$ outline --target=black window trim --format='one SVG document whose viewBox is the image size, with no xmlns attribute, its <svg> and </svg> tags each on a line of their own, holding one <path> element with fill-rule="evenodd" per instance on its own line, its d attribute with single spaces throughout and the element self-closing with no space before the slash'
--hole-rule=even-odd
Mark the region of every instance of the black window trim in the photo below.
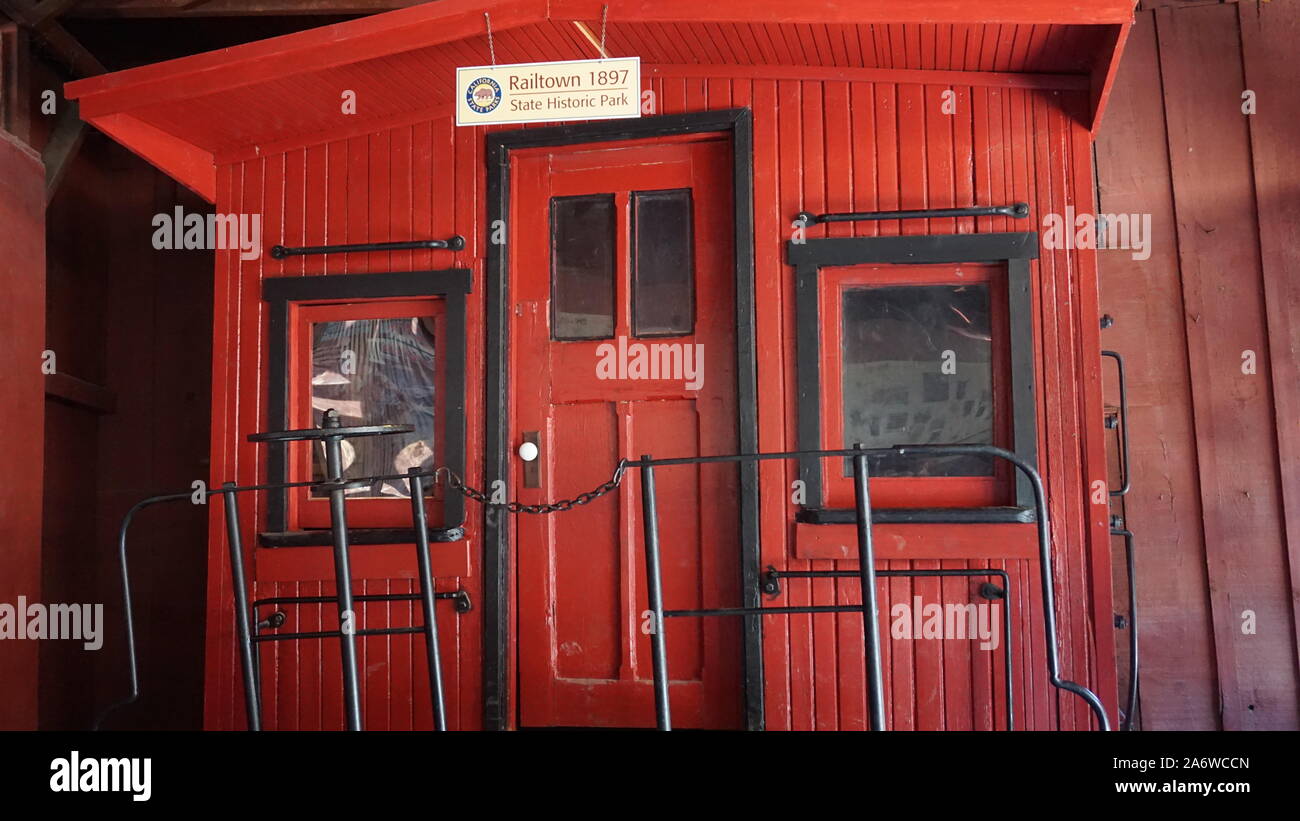
<svg viewBox="0 0 1300 821">
<path fill-rule="evenodd" d="M 466 299 L 471 290 L 472 278 L 469 268 L 400 272 L 271 277 L 262 281 L 262 297 L 268 307 L 267 426 L 271 431 L 289 428 L 288 379 L 290 336 L 289 309 L 291 304 L 326 300 L 350 302 L 392 298 L 443 297 L 446 303 L 445 319 L 447 336 L 444 393 L 443 454 L 446 465 L 463 477 L 465 468 L 466 326 Z M 267 532 L 258 535 L 263 546 L 288 546 L 303 543 L 303 537 L 287 533 L 287 489 L 268 493 Z M 444 498 L 444 523 L 432 537 L 436 541 L 458 540 L 464 521 L 464 497 L 453 492 Z M 268 443 L 267 479 L 270 484 L 288 481 L 287 443 Z M 385 538 L 406 530 L 382 529 Z"/>
<path fill-rule="evenodd" d="M 1000 233 L 825 238 L 787 241 L 787 262 L 796 269 L 796 306 L 797 430 L 799 449 L 813 450 L 822 448 L 821 366 L 819 273 L 822 268 L 878 264 L 917 265 L 951 263 L 993 263 L 1006 265 L 1013 442 L 1014 453 L 1037 465 L 1037 417 L 1035 397 L 1032 280 L 1030 261 L 1039 257 L 1037 232 Z M 807 515 L 824 507 L 822 460 L 801 460 L 800 475 L 807 497 L 799 520 L 831 523 L 834 515 Z M 932 510 L 923 519 L 930 522 L 1007 521 L 1007 508 Z M 1016 505 L 1019 509 L 1033 509 L 1032 490 L 1024 476 L 1017 474 Z"/>
</svg>

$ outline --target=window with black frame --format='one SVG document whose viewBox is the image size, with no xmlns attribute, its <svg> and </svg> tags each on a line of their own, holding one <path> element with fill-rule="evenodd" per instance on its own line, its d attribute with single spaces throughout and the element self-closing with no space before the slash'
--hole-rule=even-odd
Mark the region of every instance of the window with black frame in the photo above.
<svg viewBox="0 0 1300 821">
<path fill-rule="evenodd" d="M 409 434 L 348 440 L 343 443 L 343 475 L 349 479 L 400 474 L 413 467 L 430 471 L 444 465 L 464 473 L 465 333 L 465 297 L 471 284 L 469 271 L 454 269 L 441 271 L 272 278 L 262 284 L 270 315 L 268 415 L 272 428 L 316 427 L 326 409 L 336 409 L 345 425 L 410 424 L 416 429 Z M 383 480 L 349 490 L 349 524 L 357 529 L 409 526 L 409 491 L 404 480 Z M 327 494 L 305 488 L 270 494 L 267 535 L 328 527 Z M 308 442 L 273 445 L 267 456 L 270 482 L 324 480 L 323 451 Z M 463 499 L 458 493 L 443 497 L 430 482 L 429 521 L 433 526 L 458 527 L 463 518 Z"/>
<path fill-rule="evenodd" d="M 798 271 L 800 449 L 889 448 L 911 445 L 990 445 L 1033 456 L 1034 448 L 1032 385 L 1032 321 L 1028 308 L 1028 259 L 1033 251 L 1023 235 L 980 235 L 973 251 L 961 244 L 976 235 L 954 235 L 951 250 L 943 237 L 877 237 L 810 241 L 789 246 Z M 883 454 L 868 458 L 873 508 L 1013 508 L 1026 502 L 1007 463 L 982 454 Z M 801 463 L 810 508 L 847 509 L 853 505 L 851 461 L 846 459 Z M 990 262 L 984 246 L 1008 257 Z M 964 252 L 984 262 L 962 261 Z"/>
</svg>

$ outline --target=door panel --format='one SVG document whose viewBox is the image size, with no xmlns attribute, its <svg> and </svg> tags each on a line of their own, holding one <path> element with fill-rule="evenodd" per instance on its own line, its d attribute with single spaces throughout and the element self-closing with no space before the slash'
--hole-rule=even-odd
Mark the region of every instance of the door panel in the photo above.
<svg viewBox="0 0 1300 821">
<path fill-rule="evenodd" d="M 713 139 L 623 147 L 551 149 L 516 155 L 512 169 L 513 426 L 516 448 L 526 431 L 540 432 L 540 488 L 525 487 L 522 460 L 516 455 L 512 497 L 526 503 L 551 502 L 590 490 L 607 480 L 619 457 L 673 457 L 733 453 L 736 448 L 734 305 L 729 145 Z M 561 514 L 517 517 L 516 571 L 520 722 L 524 726 L 653 726 L 653 699 L 640 509 L 639 475 L 633 469 L 618 491 Z M 665 600 L 669 610 L 738 604 L 738 482 L 733 465 L 667 467 L 657 473 Z M 673 619 L 667 625 L 670 684 L 676 725 L 733 728 L 741 721 L 740 629 L 732 619 Z M 677 210 L 645 232 L 655 243 L 640 250 L 648 269 L 657 249 L 673 263 L 667 273 L 661 264 L 641 290 L 656 331 L 679 330 L 687 333 L 640 338 L 632 336 L 634 253 L 639 235 L 633 217 L 641 192 L 680 192 L 655 196 Z M 682 192 L 689 192 L 689 219 L 683 218 Z M 613 278 L 612 303 L 603 277 Z M 681 285 L 693 271 L 693 290 Z"/>
</svg>

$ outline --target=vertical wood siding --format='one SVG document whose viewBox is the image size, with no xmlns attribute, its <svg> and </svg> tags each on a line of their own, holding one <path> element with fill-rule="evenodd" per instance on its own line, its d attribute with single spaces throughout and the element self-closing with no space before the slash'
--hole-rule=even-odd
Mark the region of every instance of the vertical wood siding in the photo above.
<svg viewBox="0 0 1300 821">
<path fill-rule="evenodd" d="M 1296 595 L 1300 587 L 1300 355 L 1297 219 L 1295 177 L 1300 158 L 1292 133 L 1300 111 L 1300 95 L 1287 72 L 1300 26 L 1300 5 L 1282 2 L 1162 8 L 1139 13 L 1097 146 L 1102 212 L 1152 214 L 1152 258 L 1139 262 L 1122 250 L 1101 253 L 1102 305 L 1118 322 L 1104 340 L 1129 360 L 1133 489 L 1122 510 L 1138 541 L 1138 583 L 1143 665 L 1140 714 L 1143 729 L 1295 729 L 1300 723 L 1297 711 Z M 1248 88 L 1256 95 L 1257 113 L 1244 115 L 1242 94 Z M 1256 373 L 1243 373 L 1243 352 L 1255 352 Z M 1245 632 L 1247 613 L 1254 613 L 1255 632 Z"/>
<path fill-rule="evenodd" d="M 753 108 L 757 315 L 760 361 L 760 447 L 769 451 L 795 448 L 794 272 L 782 261 L 793 215 L 799 211 L 873 210 L 1030 202 L 1030 221 L 996 218 L 843 224 L 811 229 L 808 236 L 1036 230 L 1044 213 L 1092 209 L 1090 146 L 1084 124 L 1088 92 L 1030 88 L 761 79 L 722 76 L 715 66 L 662 72 L 648 65 L 644 74 L 663 114 L 735 107 Z M 265 213 L 267 245 L 378 241 L 463 234 L 469 245 L 453 262 L 475 271 L 469 313 L 468 448 L 470 481 L 481 480 L 482 361 L 484 173 L 482 129 L 456 129 L 446 118 L 226 166 L 219 173 L 218 209 Z M 1040 457 L 1051 500 L 1062 675 L 1093 687 L 1113 706 L 1114 682 L 1105 510 L 1088 505 L 1087 485 L 1106 476 L 1099 435 L 1101 413 L 1094 259 L 1085 253 L 1044 250 L 1035 267 Z M 454 257 L 446 251 L 241 261 L 223 253 L 217 272 L 216 367 L 214 377 L 213 474 L 250 482 L 264 477 L 263 452 L 243 440 L 266 424 L 263 369 L 266 319 L 258 294 L 261 277 L 451 267 Z M 867 726 L 860 618 L 856 614 L 768 617 L 764 645 L 767 723 L 772 729 L 860 729 Z M 884 619 L 890 725 L 900 729 L 999 729 L 1005 725 L 1001 653 L 971 653 L 968 641 L 892 641 Z M 1083 728 L 1091 722 L 1081 701 L 1058 696 L 1047 683 L 1036 560 L 998 560 L 1000 545 L 990 543 L 988 558 L 890 561 L 890 568 L 1001 567 L 1011 573 L 1015 613 L 1017 726 Z M 337 653 L 332 643 L 301 642 L 261 649 L 268 726 L 283 728 L 338 728 L 341 717 Z M 362 642 L 367 728 L 428 728 L 423 651 L 411 637 L 385 637 Z M 242 723 L 221 523 L 215 518 L 211 536 L 208 726 L 233 727 Z M 762 564 L 791 570 L 851 568 L 848 562 L 794 560 L 793 466 L 768 461 L 761 466 Z M 452 727 L 480 726 L 480 612 L 455 617 L 448 608 L 442 625 Z M 926 602 L 971 601 L 968 579 L 882 579 L 882 608 L 921 595 Z M 854 580 L 786 580 L 782 605 L 858 603 Z M 478 507 L 468 506 L 473 571 L 458 583 L 479 600 Z M 411 607 L 393 604 L 364 613 L 365 626 L 410 624 Z M 302 608 L 285 629 L 331 629 L 329 608 Z M 259 585 L 257 596 L 329 593 L 328 583 Z M 366 580 L 364 592 L 407 591 L 409 580 Z M 956 114 L 943 115 L 939 106 L 945 90 L 955 91 Z M 245 510 L 251 536 L 256 507 Z"/>
</svg>

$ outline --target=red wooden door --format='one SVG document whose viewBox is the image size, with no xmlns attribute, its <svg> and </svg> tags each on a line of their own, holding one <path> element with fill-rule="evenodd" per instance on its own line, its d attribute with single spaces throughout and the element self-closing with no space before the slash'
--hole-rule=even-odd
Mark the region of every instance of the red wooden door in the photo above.
<svg viewBox="0 0 1300 821">
<path fill-rule="evenodd" d="M 730 155 L 726 141 L 696 140 L 539 150 L 515 157 L 512 171 L 513 433 L 515 447 L 535 431 L 541 455 L 531 464 L 515 453 L 512 497 L 529 504 L 570 498 L 605 481 L 621 456 L 672 457 L 732 453 L 736 448 L 735 346 Z M 619 491 L 564 513 L 516 516 L 516 570 L 520 726 L 654 726 L 638 473 L 632 469 Z M 738 604 L 738 483 L 734 465 L 667 467 L 656 475 L 661 523 L 665 601 L 670 610 Z M 667 628 L 671 698 L 677 727 L 737 727 L 741 720 L 740 630 L 734 619 L 670 619 Z"/>
</svg>

